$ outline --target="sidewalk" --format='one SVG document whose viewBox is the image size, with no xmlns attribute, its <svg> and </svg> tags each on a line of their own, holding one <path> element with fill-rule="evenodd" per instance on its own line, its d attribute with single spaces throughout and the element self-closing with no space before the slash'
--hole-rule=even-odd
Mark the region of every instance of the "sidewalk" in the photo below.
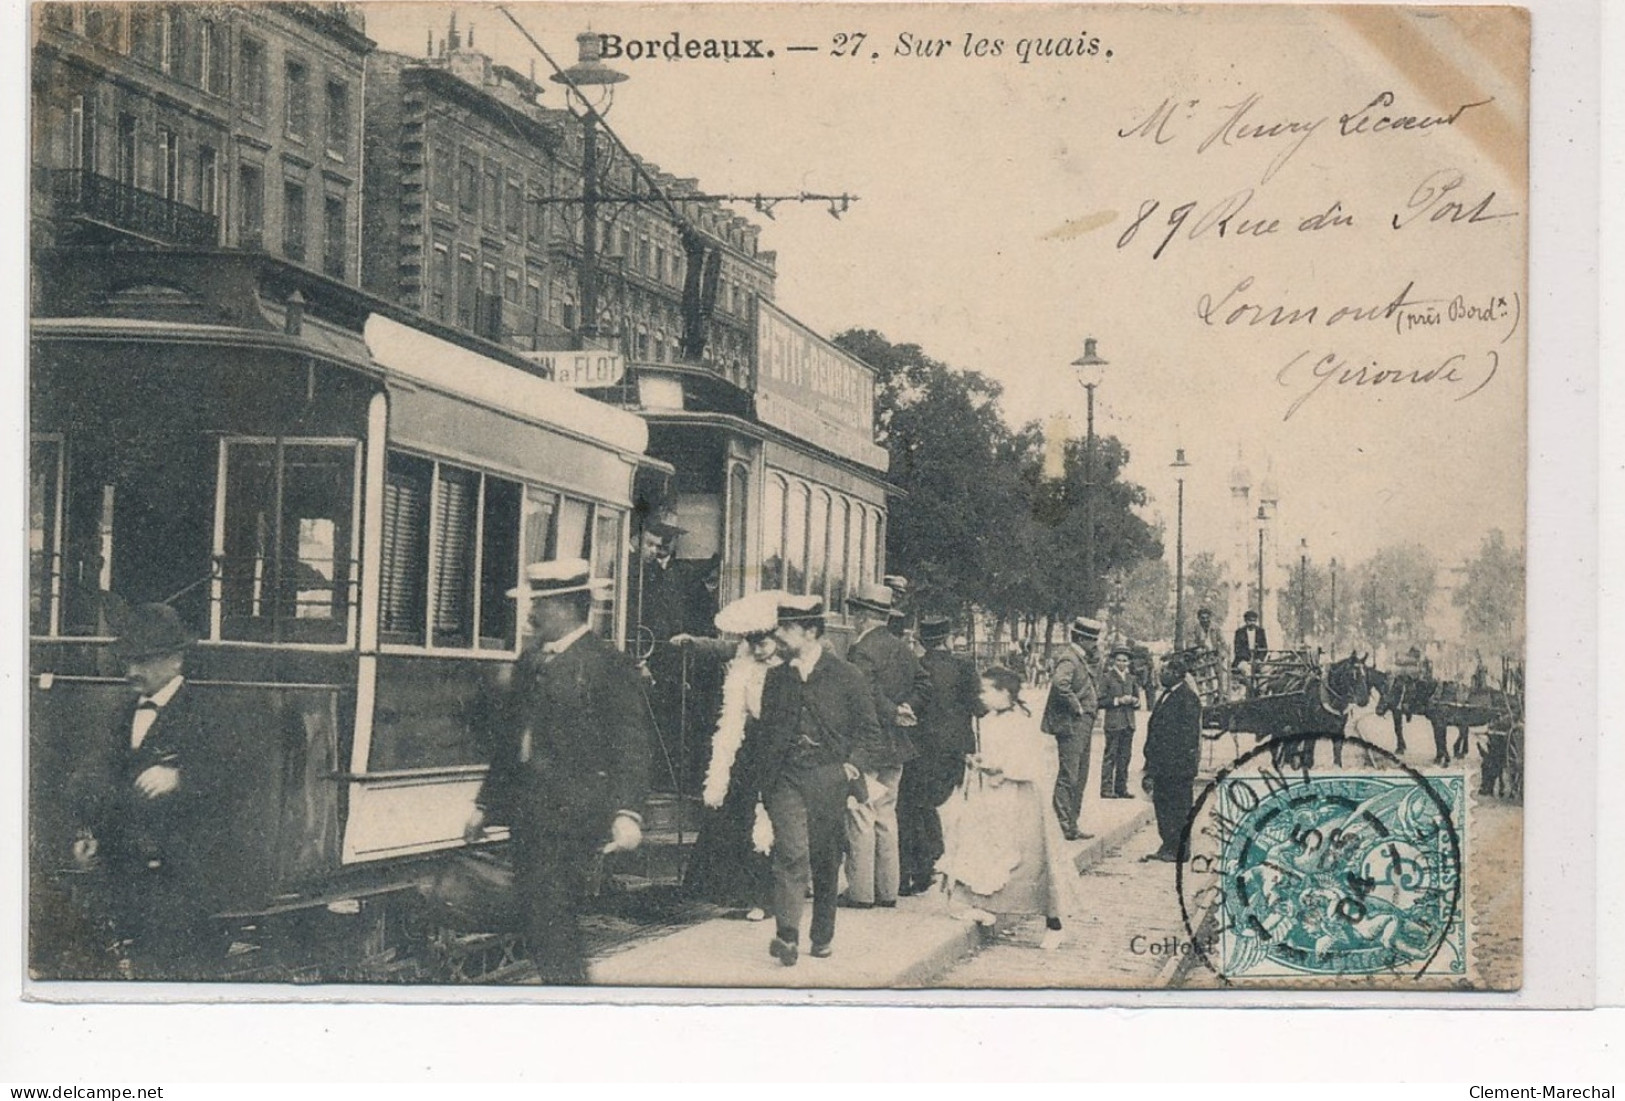
<svg viewBox="0 0 1625 1101">
<path fill-rule="evenodd" d="M 709 920 L 659 938 L 640 940 L 593 959 L 590 971 L 594 985 L 647 985 L 701 987 L 914 988 L 930 985 L 977 950 L 981 941 L 975 924 L 948 916 L 941 891 L 899 900 L 896 910 L 839 910 L 833 957 L 813 960 L 806 952 L 808 937 L 804 919 L 801 962 L 786 968 L 767 954 L 773 923 L 721 918 Z M 1149 822 L 1152 812 L 1148 799 L 1099 800 L 1097 783 L 1090 784 L 1080 818 L 1082 828 L 1096 837 L 1068 845 L 1080 874 L 1098 862 Z M 1095 740 L 1092 781 L 1098 776 L 1100 738 Z"/>
</svg>

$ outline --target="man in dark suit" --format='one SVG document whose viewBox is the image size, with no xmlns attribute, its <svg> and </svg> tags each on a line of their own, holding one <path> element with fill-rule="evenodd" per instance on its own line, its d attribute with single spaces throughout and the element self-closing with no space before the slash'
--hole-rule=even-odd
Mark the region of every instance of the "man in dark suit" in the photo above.
<svg viewBox="0 0 1625 1101">
<path fill-rule="evenodd" d="M 1088 839 L 1091 835 L 1079 830 L 1078 821 L 1089 770 L 1090 746 L 1097 708 L 1094 646 L 1104 628 L 1100 621 L 1080 616 L 1069 627 L 1069 645 L 1055 660 L 1051 674 L 1051 683 L 1040 728 L 1057 739 L 1059 766 L 1053 797 L 1053 806 L 1064 836 L 1069 840 Z"/>
<path fill-rule="evenodd" d="M 1232 669 L 1251 685 L 1257 672 L 1257 663 L 1269 649 L 1266 632 L 1259 622 L 1259 613 L 1249 609 L 1244 615 L 1244 625 L 1236 630 L 1234 637 Z"/>
<path fill-rule="evenodd" d="M 863 776 L 853 758 L 856 746 L 873 744 L 881 737 L 870 694 L 861 672 L 832 653 L 824 643 L 824 607 L 818 598 L 786 595 L 779 611 L 778 637 L 786 657 L 785 663 L 769 670 L 764 683 L 760 727 L 765 740 L 754 760 L 753 786 L 765 806 L 773 828 L 772 863 L 775 934 L 768 951 L 785 966 L 793 966 L 799 958 L 800 923 L 806 902 L 806 884 L 812 882 L 811 954 L 820 959 L 832 953 L 843 836 L 844 806 L 851 784 Z"/>
<path fill-rule="evenodd" d="M 593 864 L 604 852 L 634 850 L 642 841 L 641 809 L 648 790 L 652 731 L 638 676 L 629 658 L 590 630 L 592 603 L 605 584 L 591 578 L 588 562 L 577 559 L 540 563 L 527 568 L 527 585 L 510 593 L 529 599 L 530 640 L 516 667 L 508 701 L 498 711 L 497 749 L 465 830 L 465 840 L 476 841 L 489 825 L 509 825 L 514 848 L 514 889 L 529 952 L 543 983 L 582 984 L 589 980 L 578 921 Z"/>
<path fill-rule="evenodd" d="M 935 866 L 944 849 L 938 808 L 945 802 L 964 773 L 965 757 L 975 751 L 974 717 L 980 712 L 979 679 L 973 662 L 952 653 L 947 645 L 952 626 L 948 617 L 928 616 L 919 619 L 919 640 L 926 649 L 921 661 L 932 686 L 918 725 L 912 731 L 917 754 L 904 771 L 899 792 L 900 895 L 914 895 L 928 890 L 934 878 Z"/>
<path fill-rule="evenodd" d="M 931 679 L 907 643 L 889 631 L 892 608 L 892 590 L 882 585 L 866 584 L 847 600 L 847 609 L 855 615 L 858 633 L 847 653 L 847 660 L 866 677 L 879 725 L 877 739 L 855 743 L 851 760 L 864 772 L 871 798 L 850 806 L 846 822 L 848 905 L 859 908 L 896 906 L 901 880 L 897 808 L 898 792 L 906 764 L 916 755 L 911 735 L 925 706 Z"/>
<path fill-rule="evenodd" d="M 1102 674 L 1099 696 L 1104 711 L 1103 730 L 1105 738 L 1100 785 L 1100 794 L 1103 799 L 1131 798 L 1127 782 L 1135 725 L 1135 713 L 1138 709 L 1143 688 L 1131 669 L 1132 652 L 1127 646 L 1113 648 L 1111 663 Z"/>
<path fill-rule="evenodd" d="M 715 715 L 715 703 L 701 698 L 703 686 L 684 647 L 672 641 L 676 636 L 703 637 L 714 634 L 712 620 L 718 609 L 713 594 L 704 587 L 704 572 L 709 564 L 680 560 L 676 554 L 679 539 L 686 533 L 671 512 L 649 516 L 644 522 L 630 572 L 632 612 L 637 622 L 636 636 L 649 702 L 662 734 L 669 743 L 685 745 L 687 757 L 680 763 L 686 788 L 698 789 L 710 751 L 709 739 Z"/>
<path fill-rule="evenodd" d="M 1166 690 L 1150 716 L 1144 750 L 1145 768 L 1143 783 L 1152 798 L 1161 848 L 1142 859 L 1176 862 L 1192 804 L 1192 787 L 1199 769 L 1202 710 L 1195 679 L 1175 656 L 1164 665 L 1160 680 Z"/>
<path fill-rule="evenodd" d="M 179 980 L 207 977 L 224 948 L 209 921 L 223 897 L 220 870 L 211 866 L 209 847 L 228 826 L 220 812 L 226 791 L 219 745 L 209 745 L 210 723 L 196 689 L 184 677 L 185 652 L 193 639 L 171 606 L 151 603 L 130 609 L 114 651 L 126 666 L 126 681 L 139 697 L 120 711 L 108 744 L 76 773 L 72 784 L 79 825 L 72 852 L 78 865 L 104 870 L 110 910 L 117 934 L 128 942 L 128 964 L 135 978 Z"/>
</svg>

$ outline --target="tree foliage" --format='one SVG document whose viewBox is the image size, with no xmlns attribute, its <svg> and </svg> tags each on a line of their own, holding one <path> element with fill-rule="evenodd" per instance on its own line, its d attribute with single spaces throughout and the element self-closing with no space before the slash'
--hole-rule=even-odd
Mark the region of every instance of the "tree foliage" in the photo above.
<svg viewBox="0 0 1625 1101">
<path fill-rule="evenodd" d="M 1437 565 L 1433 555 L 1418 543 L 1381 548 L 1355 571 L 1353 598 L 1357 629 L 1360 637 L 1375 645 L 1408 644 L 1427 638 L 1427 615 L 1437 584 Z"/>
<path fill-rule="evenodd" d="M 917 344 L 893 344 L 874 330 L 853 330 L 837 335 L 834 343 L 874 367 L 877 373 L 876 433 L 891 456 L 889 478 L 905 492 L 888 525 L 887 562 L 914 582 L 918 608 L 956 615 L 975 605 L 1010 619 L 1022 615 L 1064 616 L 1099 609 L 1105 592 L 1098 578 L 1162 554 L 1157 532 L 1132 511 L 1146 502 L 1144 490 L 1119 476 L 1129 454 L 1115 437 L 1097 437 L 1094 458 L 1095 579 L 1084 578 L 1088 531 L 1084 441 L 1066 441 L 1063 478 L 1043 477 L 1043 435 L 1036 424 L 1011 429 L 998 406 L 1003 387 L 979 372 L 957 370 L 928 356 Z"/>
<path fill-rule="evenodd" d="M 1524 641 L 1525 557 L 1522 549 L 1508 546 L 1504 532 L 1494 528 L 1485 537 L 1476 556 L 1467 563 L 1465 578 L 1452 597 L 1452 603 L 1460 608 L 1469 646 L 1486 654 L 1522 653 Z"/>
</svg>

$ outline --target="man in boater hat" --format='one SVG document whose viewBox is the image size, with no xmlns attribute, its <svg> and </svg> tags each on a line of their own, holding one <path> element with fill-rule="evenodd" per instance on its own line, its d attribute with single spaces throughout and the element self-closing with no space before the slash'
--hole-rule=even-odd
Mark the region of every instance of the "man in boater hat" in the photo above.
<svg viewBox="0 0 1625 1101">
<path fill-rule="evenodd" d="M 1059 769 L 1052 803 L 1064 835 L 1069 840 L 1087 839 L 1092 836 L 1079 830 L 1078 819 L 1089 771 L 1090 746 L 1097 707 L 1094 646 L 1098 642 L 1104 625 L 1098 620 L 1080 616 L 1070 624 L 1068 644 L 1054 662 L 1049 693 L 1041 722 L 1041 729 L 1057 738 Z"/>
<path fill-rule="evenodd" d="M 781 594 L 777 634 L 787 661 L 769 670 L 763 686 L 760 723 L 764 744 L 753 758 L 755 791 L 760 795 L 772 825 L 773 908 L 776 927 L 768 952 L 786 966 L 796 965 L 800 952 L 800 926 L 809 878 L 813 888 L 810 952 L 817 959 L 832 954 L 846 801 L 851 785 L 863 775 L 852 759 L 855 746 L 874 743 L 880 734 L 867 684 L 859 672 L 828 649 L 824 641 L 824 606 L 817 597 Z"/>
<path fill-rule="evenodd" d="M 852 804 L 847 814 L 847 905 L 859 908 L 896 906 L 901 880 L 897 809 L 898 790 L 905 767 L 916 754 L 910 731 L 916 727 L 930 689 L 930 678 L 906 641 L 890 633 L 893 592 L 888 587 L 870 583 L 848 597 L 847 608 L 857 619 L 857 635 L 847 651 L 847 660 L 866 677 L 879 727 L 879 739 L 854 745 L 852 759 L 863 771 L 872 798 Z"/>
<path fill-rule="evenodd" d="M 586 560 L 567 559 L 528 566 L 525 585 L 508 593 L 528 603 L 529 640 L 515 670 L 512 691 L 495 733 L 499 743 L 464 834 L 471 843 L 491 825 L 509 825 L 514 846 L 514 886 L 520 921 L 532 959 L 543 983 L 582 984 L 589 980 L 578 920 L 594 861 L 604 852 L 635 849 L 642 841 L 641 811 L 649 784 L 652 732 L 637 673 L 629 658 L 589 629 L 593 601 L 610 583 L 592 577 Z"/>
</svg>

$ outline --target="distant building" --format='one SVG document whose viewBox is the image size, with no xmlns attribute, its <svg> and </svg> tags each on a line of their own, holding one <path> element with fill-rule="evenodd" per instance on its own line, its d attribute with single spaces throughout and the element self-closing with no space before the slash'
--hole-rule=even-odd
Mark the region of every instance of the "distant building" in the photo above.
<svg viewBox="0 0 1625 1101">
<path fill-rule="evenodd" d="M 261 250 L 351 284 L 360 282 L 361 155 L 363 59 L 374 46 L 354 5 L 298 3 L 228 5 L 51 3 L 35 6 L 32 237 L 36 246 L 132 244 Z"/>
</svg>

